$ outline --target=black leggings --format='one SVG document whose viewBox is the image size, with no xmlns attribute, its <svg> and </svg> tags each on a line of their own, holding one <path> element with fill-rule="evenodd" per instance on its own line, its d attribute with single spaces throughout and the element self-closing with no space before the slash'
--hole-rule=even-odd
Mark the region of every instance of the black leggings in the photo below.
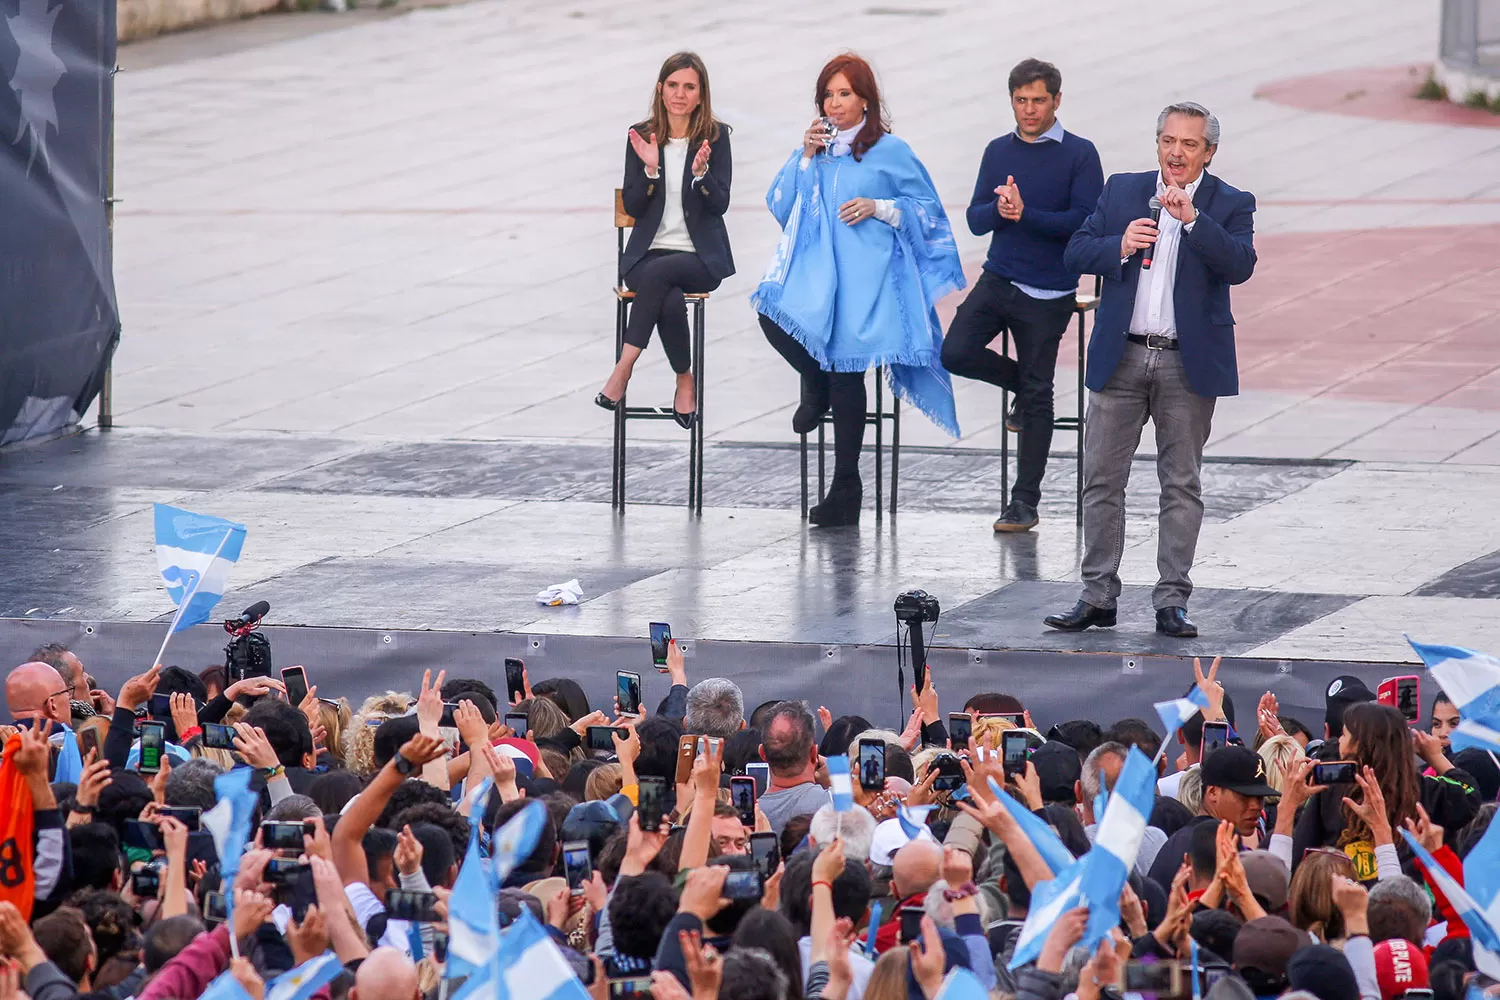
<svg viewBox="0 0 1500 1000">
<path fill-rule="evenodd" d="M 826 384 L 831 402 L 834 428 L 834 479 L 859 480 L 859 460 L 866 424 L 867 398 L 864 372 L 825 372 L 799 342 L 764 315 L 758 315 L 759 322 L 768 341 L 802 377 L 805 383 L 820 381 Z"/>
<path fill-rule="evenodd" d="M 649 343 L 653 328 L 660 330 L 662 345 L 673 371 L 679 374 L 687 373 L 691 367 L 690 332 L 683 292 L 704 293 L 715 290 L 720 282 L 709 273 L 696 253 L 654 249 L 641 258 L 624 277 L 625 286 L 636 293 L 623 338 L 625 343 L 644 350 Z"/>
</svg>

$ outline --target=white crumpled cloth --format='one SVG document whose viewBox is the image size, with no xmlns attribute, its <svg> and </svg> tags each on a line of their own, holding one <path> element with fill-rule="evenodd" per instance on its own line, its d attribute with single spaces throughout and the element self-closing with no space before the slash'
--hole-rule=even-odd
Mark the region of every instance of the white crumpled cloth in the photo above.
<svg viewBox="0 0 1500 1000">
<path fill-rule="evenodd" d="M 583 592 L 578 580 L 574 579 L 564 583 L 551 585 L 536 594 L 536 601 L 540 604 L 548 606 L 577 605 L 580 601 Z"/>
</svg>

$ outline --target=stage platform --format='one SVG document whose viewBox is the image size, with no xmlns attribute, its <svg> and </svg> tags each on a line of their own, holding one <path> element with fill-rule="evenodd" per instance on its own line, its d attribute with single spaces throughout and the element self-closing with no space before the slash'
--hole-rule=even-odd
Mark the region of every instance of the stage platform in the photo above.
<svg viewBox="0 0 1500 1000">
<path fill-rule="evenodd" d="M 685 511 L 686 447 L 652 443 L 631 449 L 631 508 L 619 516 L 608 505 L 608 447 L 568 442 L 378 441 L 291 435 L 200 435 L 123 430 L 82 435 L 0 454 L 0 648 L 12 661 L 51 638 L 73 643 L 97 676 L 113 685 L 151 658 L 172 609 L 156 575 L 150 509 L 157 500 L 241 520 L 250 533 L 222 612 L 269 599 L 278 664 L 305 662 L 344 694 L 411 686 L 421 665 L 497 673 L 503 655 L 526 656 L 535 677 L 572 673 L 603 703 L 616 668 L 649 668 L 644 640 L 649 620 L 666 620 L 689 645 L 691 673 L 735 676 L 751 701 L 784 693 L 896 720 L 894 594 L 922 587 L 943 603 L 931 657 L 951 693 L 1011 689 L 1048 714 L 1141 714 L 1188 683 L 1182 656 L 1223 654 L 1234 659 L 1233 693 L 1250 698 L 1269 687 L 1306 714 L 1321 709 L 1321 686 L 1342 671 L 1377 681 L 1412 659 L 1400 635 L 1482 646 L 1500 629 L 1500 539 L 1478 514 L 1491 480 L 1470 476 L 1471 503 L 1455 470 L 1340 462 L 1213 460 L 1204 468 L 1206 515 L 1191 611 L 1203 637 L 1173 642 L 1153 632 L 1155 473 L 1149 459 L 1138 461 L 1131 488 L 1120 627 L 1069 635 L 1044 628 L 1041 617 L 1076 600 L 1079 535 L 1073 520 L 1073 458 L 1063 453 L 1053 461 L 1038 531 L 997 537 L 989 526 L 1000 505 L 999 455 L 975 449 L 904 449 L 899 514 L 876 523 L 872 505 L 873 456 L 867 454 L 867 510 L 859 528 L 812 530 L 799 519 L 799 455 L 794 447 L 718 444 L 707 449 L 704 516 Z M 1393 520 L 1391 503 L 1448 475 L 1444 522 L 1419 537 Z M 176 638 L 167 660 L 200 667 L 221 659 L 222 632 L 203 626 Z M 535 592 L 576 577 L 585 594 L 578 607 L 538 607 Z"/>
</svg>

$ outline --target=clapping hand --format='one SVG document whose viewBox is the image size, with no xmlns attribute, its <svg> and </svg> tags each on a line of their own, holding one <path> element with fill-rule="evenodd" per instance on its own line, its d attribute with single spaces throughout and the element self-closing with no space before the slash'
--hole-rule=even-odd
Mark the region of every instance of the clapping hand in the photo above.
<svg viewBox="0 0 1500 1000">
<path fill-rule="evenodd" d="M 660 163 L 660 151 L 656 136 L 653 132 L 647 140 L 633 128 L 628 133 L 629 141 L 633 150 L 641 160 L 648 174 L 653 175 L 657 174 Z"/>
<path fill-rule="evenodd" d="M 694 157 L 692 168 L 692 172 L 695 178 L 701 180 L 707 173 L 711 151 L 710 143 L 703 141 Z"/>
</svg>

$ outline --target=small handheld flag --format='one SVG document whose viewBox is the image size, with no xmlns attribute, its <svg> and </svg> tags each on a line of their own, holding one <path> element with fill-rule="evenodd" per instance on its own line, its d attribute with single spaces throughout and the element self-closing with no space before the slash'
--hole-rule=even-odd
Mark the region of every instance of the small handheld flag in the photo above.
<svg viewBox="0 0 1500 1000">
<path fill-rule="evenodd" d="M 840 813 L 850 811 L 855 807 L 852 792 L 852 783 L 848 755 L 839 755 L 826 758 L 832 802 L 835 811 Z"/>
<path fill-rule="evenodd" d="M 1165 729 L 1165 736 L 1168 740 L 1183 724 L 1209 705 L 1208 698 L 1199 686 L 1195 685 L 1185 697 L 1155 703 L 1154 707 Z"/>
</svg>

